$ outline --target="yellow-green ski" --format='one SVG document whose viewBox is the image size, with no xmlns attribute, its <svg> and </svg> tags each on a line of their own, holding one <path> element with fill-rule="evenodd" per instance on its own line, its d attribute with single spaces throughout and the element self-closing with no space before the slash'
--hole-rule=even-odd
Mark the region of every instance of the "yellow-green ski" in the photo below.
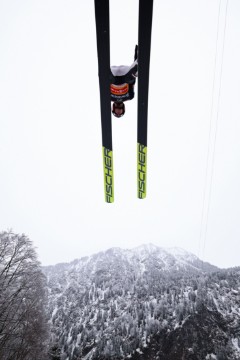
<svg viewBox="0 0 240 360">
<path fill-rule="evenodd" d="M 114 185 L 113 166 L 113 151 L 104 147 L 102 148 L 103 154 L 103 160 L 104 180 L 104 188 L 105 200 L 108 204 L 114 202 Z"/>
<path fill-rule="evenodd" d="M 137 173 L 138 193 L 138 198 L 140 199 L 144 199 L 146 196 L 146 191 L 147 171 L 147 146 L 146 146 L 139 143 L 137 145 Z"/>
</svg>

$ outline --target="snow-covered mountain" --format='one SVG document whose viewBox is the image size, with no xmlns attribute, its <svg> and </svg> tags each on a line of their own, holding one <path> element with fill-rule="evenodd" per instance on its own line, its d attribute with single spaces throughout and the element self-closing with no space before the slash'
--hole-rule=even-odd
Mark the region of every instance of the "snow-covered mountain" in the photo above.
<svg viewBox="0 0 240 360">
<path fill-rule="evenodd" d="M 79 273 L 86 272 L 88 276 L 95 275 L 96 271 L 105 269 L 111 267 L 109 275 L 111 275 L 111 271 L 117 270 L 117 264 L 121 267 L 123 272 L 127 267 L 138 276 L 147 271 L 151 271 L 154 267 L 160 271 L 164 272 L 183 271 L 189 271 L 198 273 L 218 270 L 217 267 L 202 261 L 195 255 L 180 248 L 163 248 L 150 244 L 145 244 L 132 249 L 111 248 L 106 251 L 95 254 L 91 256 L 78 259 L 68 264 L 58 264 L 54 266 L 45 267 L 45 271 L 55 272 L 59 275 L 59 271 L 79 271 Z"/>
<path fill-rule="evenodd" d="M 240 359 L 240 269 L 223 270 L 202 261 L 194 255 L 182 249 L 176 248 L 160 248 L 150 243 L 130 250 L 115 248 L 65 264 L 45 267 L 43 270 L 47 277 L 49 297 L 49 316 L 54 347 L 53 352 L 61 351 L 61 360 L 126 359 L 162 359 L 166 360 L 195 359 Z M 53 359 L 59 359 L 58 355 L 53 353 Z"/>
</svg>

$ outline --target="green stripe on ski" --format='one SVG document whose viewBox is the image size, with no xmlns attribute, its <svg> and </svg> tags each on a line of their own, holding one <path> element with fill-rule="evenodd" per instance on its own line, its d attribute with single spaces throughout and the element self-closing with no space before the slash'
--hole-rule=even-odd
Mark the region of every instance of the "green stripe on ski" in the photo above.
<svg viewBox="0 0 240 360">
<path fill-rule="evenodd" d="M 146 196 L 146 190 L 147 170 L 147 146 L 146 146 L 139 143 L 137 145 L 137 174 L 138 194 L 138 198 L 140 199 L 144 199 Z"/>
<path fill-rule="evenodd" d="M 108 204 L 114 202 L 114 185 L 113 166 L 113 151 L 108 149 L 104 147 L 102 149 L 103 156 L 103 160 L 104 180 L 104 186 L 105 200 Z"/>
</svg>

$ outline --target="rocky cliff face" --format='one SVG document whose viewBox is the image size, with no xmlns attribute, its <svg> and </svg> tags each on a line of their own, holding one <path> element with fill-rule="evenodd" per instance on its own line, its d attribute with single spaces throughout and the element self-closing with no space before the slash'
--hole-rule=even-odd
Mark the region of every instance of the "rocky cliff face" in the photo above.
<svg viewBox="0 0 240 360">
<path fill-rule="evenodd" d="M 128 359 L 138 360 L 143 359 L 179 360 L 184 359 L 240 359 L 240 269 L 223 270 L 202 261 L 195 256 L 181 249 L 165 249 L 149 244 L 130 250 L 116 248 L 74 261 L 68 264 L 62 264 L 43 268 L 48 280 L 49 304 L 49 313 L 53 343 L 57 344 L 61 352 L 61 360 Z"/>
</svg>

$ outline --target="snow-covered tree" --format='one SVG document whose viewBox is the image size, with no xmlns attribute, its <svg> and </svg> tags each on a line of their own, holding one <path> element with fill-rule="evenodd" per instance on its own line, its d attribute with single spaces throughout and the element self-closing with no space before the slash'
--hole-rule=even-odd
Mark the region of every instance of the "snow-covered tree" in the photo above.
<svg viewBox="0 0 240 360">
<path fill-rule="evenodd" d="M 46 300 L 45 277 L 42 272 L 34 249 L 30 240 L 24 235 L 20 235 L 9 232 L 1 232 L 0 235 L 0 359 L 3 360 L 15 359 L 20 360 L 37 360 L 46 359 L 46 352 L 47 324 L 45 312 L 46 304 Z"/>
</svg>

